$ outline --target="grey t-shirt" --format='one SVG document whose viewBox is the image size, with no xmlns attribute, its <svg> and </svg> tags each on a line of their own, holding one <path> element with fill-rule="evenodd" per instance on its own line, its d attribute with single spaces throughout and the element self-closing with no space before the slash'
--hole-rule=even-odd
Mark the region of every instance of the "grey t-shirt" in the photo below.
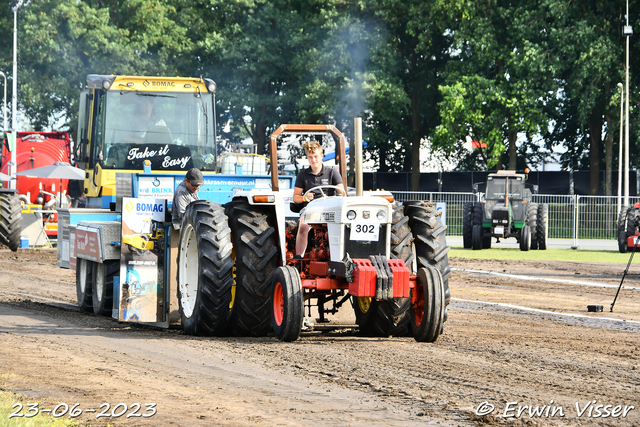
<svg viewBox="0 0 640 427">
<path fill-rule="evenodd" d="M 184 181 L 179 184 L 174 193 L 172 211 L 172 223 L 175 229 L 179 229 L 182 219 L 184 213 L 186 208 L 192 201 L 199 200 L 198 193 L 192 193 L 186 186 Z"/>
</svg>

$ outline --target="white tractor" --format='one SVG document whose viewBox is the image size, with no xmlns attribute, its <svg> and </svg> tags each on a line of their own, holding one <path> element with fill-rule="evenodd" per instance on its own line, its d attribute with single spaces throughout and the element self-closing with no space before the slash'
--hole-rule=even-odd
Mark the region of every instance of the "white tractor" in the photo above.
<svg viewBox="0 0 640 427">
<path fill-rule="evenodd" d="M 186 210 L 180 233 L 178 263 L 178 297 L 184 333 L 196 335 L 237 335 L 262 336 L 272 332 L 282 341 L 294 341 L 301 335 L 306 308 L 316 307 L 322 322 L 328 313 L 335 313 L 347 301 L 351 302 L 361 334 L 369 336 L 413 336 L 417 341 L 434 342 L 442 332 L 450 296 L 448 281 L 450 271 L 444 225 L 434 203 L 420 201 L 401 204 L 394 201 L 390 192 L 369 192 L 347 197 L 343 187 L 321 186 L 310 190 L 326 195 L 326 190 L 335 190 L 335 196 L 314 198 L 306 207 L 305 218 L 311 229 L 308 248 L 303 259 L 294 259 L 296 224 L 285 220 L 284 202 L 279 191 L 277 164 L 271 165 L 272 189 L 239 192 L 224 206 L 207 201 L 192 202 Z M 340 173 L 346 183 L 345 138 L 335 127 L 328 125 L 282 125 L 270 138 L 271 159 L 277 159 L 277 138 L 284 133 L 332 136 L 336 143 Z"/>
</svg>

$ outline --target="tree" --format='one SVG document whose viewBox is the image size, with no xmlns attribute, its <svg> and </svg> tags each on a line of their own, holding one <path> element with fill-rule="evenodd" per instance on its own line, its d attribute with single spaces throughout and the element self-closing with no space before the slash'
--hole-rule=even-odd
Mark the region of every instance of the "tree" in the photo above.
<svg viewBox="0 0 640 427">
<path fill-rule="evenodd" d="M 128 2 L 68 2 L 61 0 L 44 0 L 24 6 L 20 18 L 19 71 L 20 92 L 19 103 L 36 130 L 47 128 L 69 129 L 73 132 L 76 126 L 77 101 L 80 87 L 85 83 L 87 74 L 132 74 L 145 75 L 178 74 L 180 55 L 191 50 L 191 43 L 186 37 L 186 30 L 180 23 L 179 13 L 168 1 L 154 0 L 135 0 Z"/>
<path fill-rule="evenodd" d="M 196 43 L 199 49 L 202 68 L 211 74 L 218 84 L 220 104 L 220 122 L 230 122 L 230 131 L 226 136 L 232 140 L 238 140 L 250 135 L 256 145 L 259 153 L 264 153 L 267 134 L 275 130 L 278 125 L 292 121 L 295 117 L 295 95 L 305 68 L 305 57 L 308 49 L 313 50 L 313 31 L 307 30 L 301 9 L 305 2 L 254 0 L 212 0 L 208 9 L 201 18 L 199 32 L 202 36 Z"/>
<path fill-rule="evenodd" d="M 533 2 L 519 2 L 516 6 L 506 2 L 492 0 L 488 2 L 469 2 L 452 29 L 456 39 L 450 55 L 457 60 L 449 63 L 445 85 L 440 88 L 444 98 L 439 107 L 442 122 L 436 133 L 436 144 L 449 152 L 459 150 L 467 136 L 487 144 L 487 148 L 482 154 L 486 160 L 486 168 L 502 169 L 504 162 L 512 170 L 517 169 L 518 135 L 545 132 L 549 122 L 549 110 L 554 104 L 553 95 L 558 87 L 554 79 L 558 60 L 549 54 L 548 43 L 549 28 L 544 15 Z M 506 161 L 502 155 L 508 153 Z"/>
<path fill-rule="evenodd" d="M 549 138 L 549 143 L 562 143 L 568 150 L 563 159 L 564 163 L 575 168 L 581 161 L 590 168 L 590 194 L 598 194 L 600 186 L 599 171 L 603 165 L 606 169 L 606 193 L 611 195 L 611 173 L 613 153 L 613 133 L 618 128 L 612 120 L 616 113 L 611 111 L 612 98 L 612 89 L 621 79 L 621 61 L 623 54 L 620 33 L 620 5 L 603 1 L 590 1 L 578 3 L 550 2 L 548 12 L 555 25 L 555 42 L 554 49 L 562 60 L 563 66 L 557 78 L 564 82 L 557 117 L 561 119 Z M 604 165 L 601 159 L 605 159 Z"/>
<path fill-rule="evenodd" d="M 411 190 L 419 191 L 421 140 L 431 137 L 440 120 L 438 104 L 441 98 L 438 88 L 443 80 L 442 72 L 448 59 L 447 53 L 452 39 L 448 31 L 449 13 L 454 7 L 447 2 L 411 0 L 378 0 L 375 5 L 375 14 L 383 24 L 385 43 L 377 49 L 374 60 L 377 79 L 375 86 L 381 89 L 373 103 L 376 108 L 369 119 L 370 126 L 378 125 L 386 130 L 387 142 L 383 142 L 383 135 L 374 133 L 376 144 L 380 150 L 380 158 L 387 158 L 387 153 L 397 151 L 397 144 L 404 155 L 403 170 L 411 170 Z M 387 106 L 386 101 L 392 102 Z"/>
</svg>

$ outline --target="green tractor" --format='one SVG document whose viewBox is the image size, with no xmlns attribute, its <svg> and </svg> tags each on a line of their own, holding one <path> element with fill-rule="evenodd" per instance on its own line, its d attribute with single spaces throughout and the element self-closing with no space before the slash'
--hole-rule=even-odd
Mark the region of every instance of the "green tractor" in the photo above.
<svg viewBox="0 0 640 427">
<path fill-rule="evenodd" d="M 491 239 L 495 236 L 497 244 L 503 238 L 515 237 L 518 241 L 521 250 L 538 249 L 543 250 L 547 248 L 548 227 L 548 204 L 531 203 L 531 190 L 525 188 L 526 174 L 519 174 L 513 171 L 499 171 L 488 176 L 485 195 L 483 202 L 467 202 L 463 208 L 463 248 L 471 248 L 475 250 L 491 248 Z M 477 183 L 474 187 L 474 192 L 477 192 Z"/>
</svg>

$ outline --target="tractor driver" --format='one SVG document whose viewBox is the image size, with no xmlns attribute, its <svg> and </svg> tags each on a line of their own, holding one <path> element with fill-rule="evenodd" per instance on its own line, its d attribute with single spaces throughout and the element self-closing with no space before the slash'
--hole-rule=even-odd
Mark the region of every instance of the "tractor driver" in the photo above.
<svg viewBox="0 0 640 427">
<path fill-rule="evenodd" d="M 134 134 L 123 137 L 123 141 L 127 142 L 140 143 L 144 142 L 145 135 L 152 127 L 156 126 L 167 127 L 166 122 L 161 118 L 157 118 L 156 114 L 154 98 L 150 96 L 142 96 L 141 102 L 137 105 L 133 115 L 130 119 L 132 120 L 131 129 Z"/>
<path fill-rule="evenodd" d="M 172 209 L 172 224 L 175 230 L 179 230 L 181 225 L 183 215 L 187 207 L 192 201 L 199 200 L 198 191 L 200 186 L 204 183 L 203 174 L 198 168 L 191 168 L 187 173 L 184 181 L 179 184 L 174 193 Z"/>
<path fill-rule="evenodd" d="M 318 141 L 313 140 L 302 143 L 307 157 L 310 167 L 299 172 L 296 178 L 294 189 L 293 203 L 306 203 L 312 200 L 317 196 L 321 196 L 321 192 L 311 192 L 304 197 L 303 194 L 311 188 L 321 185 L 341 185 L 343 182 L 341 177 L 337 170 L 324 165 L 322 161 L 323 155 L 323 151 L 322 147 Z M 300 218 L 296 241 L 296 254 L 294 259 L 301 259 L 304 255 L 307 246 L 308 240 L 309 225 L 305 224 L 305 208 L 300 213 Z M 335 195 L 334 189 L 325 190 L 325 194 L 330 195 Z"/>
</svg>

